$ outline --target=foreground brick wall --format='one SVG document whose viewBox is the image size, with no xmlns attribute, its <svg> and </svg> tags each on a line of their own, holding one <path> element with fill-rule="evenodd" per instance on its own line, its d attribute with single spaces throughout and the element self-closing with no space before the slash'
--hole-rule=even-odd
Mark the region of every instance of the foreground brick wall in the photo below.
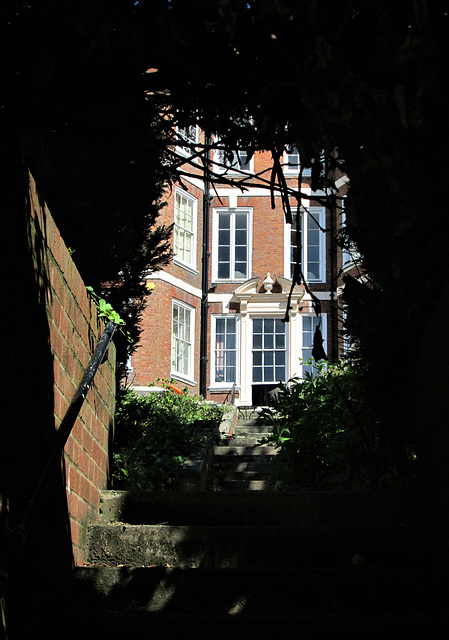
<svg viewBox="0 0 449 640">
<path fill-rule="evenodd" d="M 104 322 L 98 320 L 96 310 L 86 292 L 85 286 L 47 208 L 39 203 L 34 182 L 31 177 L 30 188 L 32 206 L 30 226 L 30 232 L 35 262 L 36 275 L 40 280 L 45 296 L 54 374 L 54 413 L 56 429 L 62 420 L 88 365 L 89 361 L 104 330 Z M 115 406 L 115 349 L 112 344 L 109 349 L 108 358 L 99 368 L 65 448 L 64 459 L 67 500 L 75 565 L 82 564 L 85 558 L 86 535 L 87 525 L 98 518 L 99 492 L 107 486 L 109 435 L 112 429 Z"/>
</svg>

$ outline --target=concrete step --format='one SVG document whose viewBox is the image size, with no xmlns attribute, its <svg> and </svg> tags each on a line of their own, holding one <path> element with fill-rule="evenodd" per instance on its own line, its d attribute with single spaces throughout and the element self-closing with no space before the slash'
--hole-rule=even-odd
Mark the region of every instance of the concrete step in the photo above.
<svg viewBox="0 0 449 640">
<path fill-rule="evenodd" d="M 219 466 L 224 477 L 230 479 L 231 477 L 251 477 L 257 479 L 256 476 L 260 476 L 260 479 L 265 479 L 270 469 L 270 460 L 264 456 L 262 462 L 258 462 L 256 457 L 255 461 L 243 461 L 238 457 L 235 459 L 226 459 L 225 464 Z"/>
<path fill-rule="evenodd" d="M 271 456 L 276 455 L 278 449 L 270 445 L 260 444 L 252 439 L 238 439 L 230 440 L 229 439 L 228 444 L 215 447 L 214 452 L 214 457 L 218 456 L 222 456 L 224 457 L 236 455 L 241 456 Z"/>
<path fill-rule="evenodd" d="M 224 479 L 221 484 L 221 489 L 227 491 L 235 493 L 235 492 L 258 491 L 271 492 L 273 488 L 272 484 L 266 479 L 237 478 L 231 479 Z"/>
<path fill-rule="evenodd" d="M 270 446 L 272 449 L 271 455 L 277 455 L 278 450 L 270 445 L 265 444 L 259 442 L 263 436 L 252 437 L 248 437 L 241 435 L 229 440 L 221 441 L 220 445 L 214 449 L 217 454 L 217 448 L 219 449 L 218 454 L 223 453 L 219 450 L 223 447 L 229 448 L 230 447 L 244 447 L 251 448 L 264 446 L 265 447 Z M 256 454 L 261 453 L 257 449 Z"/>
<path fill-rule="evenodd" d="M 272 433 L 272 430 L 267 427 L 267 425 L 258 424 L 248 421 L 247 423 L 243 422 L 244 423 L 238 422 L 236 426 L 236 433 L 244 432 L 261 433 Z"/>
<path fill-rule="evenodd" d="M 327 527 L 283 526 L 215 526 L 155 525 L 132 525 L 116 523 L 105 525 L 95 525 L 89 528 L 89 564 L 113 566 L 123 565 L 136 566 L 165 566 L 187 568 L 272 567 L 338 567 L 351 566 L 355 555 L 358 563 L 371 567 L 405 566 L 412 558 L 415 565 L 445 565 L 447 558 L 445 533 L 441 527 L 432 528 L 415 526 Z"/>
<path fill-rule="evenodd" d="M 174 525 L 202 525 L 225 526 L 234 525 L 265 526 L 276 525 L 324 527 L 338 526 L 421 525 L 425 523 L 432 526 L 432 503 L 430 497 L 424 492 L 407 491 L 366 493 L 288 492 L 257 493 L 237 496 L 224 492 L 217 493 L 211 492 L 188 493 L 163 491 L 155 492 L 107 490 L 100 493 L 100 522 L 104 524 L 112 522 L 122 522 L 132 524 L 159 524 L 164 522 Z"/>
<path fill-rule="evenodd" d="M 236 569 L 217 570 L 211 569 L 133 568 L 85 567 L 76 570 L 74 578 L 74 598 L 85 607 L 113 611 L 128 610 L 189 616 L 201 615 L 234 616 L 265 616 L 270 613 L 276 616 L 314 616 L 325 615 L 344 616 L 380 614 L 385 615 L 413 615 L 420 614 L 447 615 L 447 591 L 449 575 L 448 570 L 442 568 L 358 569 Z M 211 628 L 211 638 L 215 634 Z"/>
<path fill-rule="evenodd" d="M 224 469 L 234 469 L 237 471 L 262 471 L 266 472 L 269 468 L 272 460 L 272 456 L 259 456 L 217 456 L 217 461 L 222 465 Z"/>
</svg>

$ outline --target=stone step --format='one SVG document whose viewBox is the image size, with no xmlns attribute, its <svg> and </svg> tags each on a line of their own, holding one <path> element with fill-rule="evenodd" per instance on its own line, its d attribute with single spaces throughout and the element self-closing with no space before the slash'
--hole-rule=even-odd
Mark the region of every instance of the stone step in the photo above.
<svg viewBox="0 0 449 640">
<path fill-rule="evenodd" d="M 284 492 L 241 494 L 237 497 L 231 493 L 222 492 L 218 493 L 210 492 L 187 493 L 163 491 L 155 492 L 106 490 L 100 493 L 100 523 L 121 522 L 132 524 L 158 524 L 164 522 L 175 525 L 213 525 L 218 526 L 241 525 L 265 525 L 296 525 L 317 527 L 399 525 L 411 525 L 432 524 L 432 503 L 430 497 L 424 492 L 407 491 L 366 493 Z"/>
<path fill-rule="evenodd" d="M 257 424 L 250 422 L 244 423 L 238 422 L 236 426 L 236 432 L 238 433 L 243 431 L 248 432 L 259 433 L 263 432 L 266 433 L 272 433 L 272 429 L 268 429 L 267 425 Z"/>
<path fill-rule="evenodd" d="M 253 479 L 249 478 L 247 479 L 236 478 L 223 480 L 221 484 L 222 490 L 235 493 L 236 492 L 258 491 L 269 492 L 273 491 L 273 486 L 267 479 Z"/>
<path fill-rule="evenodd" d="M 248 460 L 240 456 L 231 456 L 229 457 L 223 456 L 219 458 L 220 465 L 223 469 L 224 472 L 233 471 L 237 473 L 246 473 L 257 472 L 266 474 L 270 468 L 271 458 L 268 456 L 261 457 L 255 456 Z"/>
<path fill-rule="evenodd" d="M 277 616 L 316 616 L 323 615 L 344 616 L 380 614 L 385 615 L 411 615 L 422 614 L 447 615 L 448 570 L 440 568 L 366 569 L 252 569 L 177 569 L 161 567 L 145 568 L 88 567 L 76 569 L 74 583 L 74 598 L 87 608 L 97 607 L 111 611 L 136 610 L 147 612 L 182 615 L 187 617 L 204 614 L 222 616 L 266 616 L 270 613 Z M 216 636 L 211 628 L 211 637 Z"/>
<path fill-rule="evenodd" d="M 277 454 L 278 450 L 270 445 L 264 443 L 260 443 L 261 436 L 256 438 L 252 437 L 239 436 L 225 441 L 220 443 L 219 447 L 214 448 L 216 453 L 217 453 L 216 449 L 223 447 L 229 448 L 230 447 L 244 447 L 251 448 L 264 446 L 265 447 L 270 446 L 273 450 L 271 456 Z M 257 451 L 256 450 L 256 454 L 261 452 Z M 218 450 L 218 454 L 222 453 Z"/>
<path fill-rule="evenodd" d="M 355 555 L 358 563 L 371 567 L 405 566 L 412 558 L 415 565 L 445 565 L 447 558 L 445 534 L 441 527 L 434 528 L 398 526 L 344 527 L 263 526 L 213 526 L 157 525 L 132 525 L 117 523 L 105 525 L 94 525 L 89 528 L 89 548 L 88 563 L 96 565 L 163 566 L 189 568 L 270 567 L 338 567 L 351 566 Z"/>
<path fill-rule="evenodd" d="M 221 456 L 225 457 L 234 455 L 243 456 L 272 456 L 277 454 L 277 448 L 270 445 L 254 443 L 253 439 L 244 440 L 246 439 L 239 440 L 238 438 L 233 440 L 229 440 L 228 444 L 215 447 L 214 452 L 214 456 Z"/>
<path fill-rule="evenodd" d="M 258 465 L 250 463 L 248 465 L 245 463 L 239 463 L 236 467 L 228 466 L 224 469 L 222 475 L 224 481 L 266 481 L 269 474 L 266 464 L 262 465 Z"/>
</svg>

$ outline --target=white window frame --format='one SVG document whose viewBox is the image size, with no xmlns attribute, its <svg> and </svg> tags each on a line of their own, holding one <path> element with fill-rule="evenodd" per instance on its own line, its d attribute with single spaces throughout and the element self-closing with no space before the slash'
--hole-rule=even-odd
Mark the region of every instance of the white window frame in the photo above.
<svg viewBox="0 0 449 640">
<path fill-rule="evenodd" d="M 262 364 L 260 365 L 262 369 L 262 376 L 264 379 L 265 360 L 265 356 L 267 352 L 273 353 L 275 358 L 276 352 L 284 352 L 284 364 L 282 365 L 284 369 L 284 376 L 285 380 L 280 381 L 285 383 L 288 381 L 289 373 L 289 352 L 290 348 L 289 333 L 289 328 L 287 323 L 283 323 L 283 327 L 284 345 L 283 349 L 277 349 L 275 342 L 272 348 L 265 348 L 264 344 L 259 348 L 254 348 L 253 340 L 254 334 L 254 322 L 258 320 L 264 322 L 268 320 L 278 321 L 282 323 L 283 318 L 275 315 L 265 315 L 254 314 L 251 318 L 251 342 L 250 346 L 251 358 L 251 385 L 258 385 L 277 384 L 280 380 L 276 378 L 276 366 L 275 362 L 273 363 L 274 375 L 274 380 L 264 380 L 254 381 L 254 369 L 255 367 L 253 358 L 254 352 L 262 353 Z M 259 335 L 266 336 L 265 331 Z M 274 331 L 273 336 L 277 335 Z"/>
<path fill-rule="evenodd" d="M 344 270 L 357 265 L 361 261 L 361 256 L 359 252 L 355 243 L 351 241 L 351 246 L 348 248 L 342 248 L 342 268 Z M 346 223 L 345 198 L 342 198 L 341 203 L 342 208 L 341 211 L 341 228 L 342 232 L 345 229 Z"/>
<path fill-rule="evenodd" d="M 300 158 L 298 149 L 294 146 L 291 146 L 284 151 L 283 158 L 283 169 L 284 175 L 297 177 L 299 175 L 300 167 Z M 311 168 L 304 168 L 302 175 L 305 177 L 311 177 Z"/>
<path fill-rule="evenodd" d="M 302 243 L 301 265 L 303 274 L 307 282 L 314 283 L 324 283 L 326 280 L 326 233 L 319 228 L 319 278 L 308 279 L 308 243 Z M 308 238 L 307 230 L 312 216 L 318 223 L 321 228 L 325 228 L 326 211 L 325 207 L 315 206 L 310 206 L 300 211 L 301 218 L 301 239 Z M 292 259 L 291 230 L 297 226 L 295 221 L 293 225 L 285 224 L 284 247 L 284 271 L 285 277 L 291 279 L 292 275 L 291 271 Z M 296 214 L 298 209 L 292 209 L 292 214 Z"/>
<path fill-rule="evenodd" d="M 240 382 L 240 318 L 239 314 L 213 314 L 211 317 L 211 387 L 218 388 L 230 388 L 234 384 L 238 386 Z M 232 318 L 235 322 L 235 368 L 235 380 L 231 382 L 224 380 L 216 380 L 217 352 L 216 346 L 217 326 L 217 321 L 222 319 L 228 320 Z"/>
<path fill-rule="evenodd" d="M 192 382 L 194 379 L 194 362 L 195 346 L 194 342 L 195 334 L 195 309 L 189 305 L 177 299 L 172 299 L 172 318 L 171 341 L 171 376 L 177 378 Z M 175 336 L 175 307 L 189 314 L 189 336 Z M 186 370 L 179 371 L 176 365 L 177 364 L 175 354 L 178 339 L 178 344 L 182 342 L 187 352 L 187 365 Z"/>
<path fill-rule="evenodd" d="M 184 140 L 190 144 L 196 145 L 199 141 L 199 129 L 197 125 L 191 125 L 187 127 L 181 127 L 177 126 L 176 129 L 177 134 L 180 139 Z M 189 147 L 183 147 L 180 141 L 177 147 L 177 152 L 181 155 L 188 157 L 193 155 L 194 151 Z"/>
<path fill-rule="evenodd" d="M 213 208 L 213 231 L 212 254 L 212 278 L 213 282 L 244 282 L 252 277 L 252 239 L 253 211 L 252 207 L 222 208 Z M 247 244 L 246 251 L 247 273 L 244 277 L 232 277 L 232 273 L 235 268 L 235 243 L 232 239 L 235 235 L 235 213 L 247 213 Z M 218 278 L 219 228 L 219 216 L 226 213 L 231 213 L 231 225 L 230 234 L 231 238 L 230 247 L 230 268 L 231 272 L 229 278 Z"/>
<path fill-rule="evenodd" d="M 234 175 L 244 174 L 245 175 L 254 173 L 254 153 L 248 163 L 246 160 L 249 152 L 245 150 L 232 150 L 233 159 L 230 163 L 225 157 L 226 153 L 224 149 L 214 149 L 214 168 L 216 173 Z"/>
<path fill-rule="evenodd" d="M 302 314 L 301 335 L 301 360 L 308 360 L 312 357 L 313 339 L 316 327 L 316 326 L 320 325 L 320 329 L 323 337 L 323 349 L 327 354 L 327 314 L 323 314 L 319 317 L 314 314 Z M 312 328 L 311 332 L 310 340 L 307 341 L 307 345 L 305 345 L 304 335 L 305 337 L 304 322 L 305 318 L 311 318 L 312 322 Z M 301 367 L 301 377 L 305 379 L 305 373 L 307 369 L 314 376 L 318 369 L 302 364 Z"/>
<path fill-rule="evenodd" d="M 173 259 L 174 263 L 178 264 L 184 267 L 192 270 L 196 270 L 197 252 L 197 227 L 198 205 L 198 200 L 191 194 L 180 189 L 176 188 L 175 190 L 174 205 L 174 224 L 173 243 L 174 255 Z M 176 222 L 177 212 L 177 199 L 179 198 L 184 199 L 192 205 L 192 229 L 191 231 Z M 177 239 L 180 233 L 191 234 L 191 258 L 190 262 L 176 254 L 176 249 Z"/>
</svg>

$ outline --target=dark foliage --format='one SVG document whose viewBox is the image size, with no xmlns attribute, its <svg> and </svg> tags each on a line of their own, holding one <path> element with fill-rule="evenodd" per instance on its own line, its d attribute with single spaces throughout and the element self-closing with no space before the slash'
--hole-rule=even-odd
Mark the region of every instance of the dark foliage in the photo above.
<svg viewBox="0 0 449 640">
<path fill-rule="evenodd" d="M 203 402 L 199 396 L 188 395 L 187 389 L 181 394 L 174 393 L 165 381 L 166 390 L 152 393 L 146 396 L 139 396 L 130 390 L 120 396 L 117 413 L 117 427 L 119 438 L 113 458 L 112 478 L 114 488 L 146 490 L 178 489 L 179 472 L 185 460 L 203 456 L 208 446 L 214 444 L 218 427 L 222 414 L 222 408 Z"/>
</svg>

